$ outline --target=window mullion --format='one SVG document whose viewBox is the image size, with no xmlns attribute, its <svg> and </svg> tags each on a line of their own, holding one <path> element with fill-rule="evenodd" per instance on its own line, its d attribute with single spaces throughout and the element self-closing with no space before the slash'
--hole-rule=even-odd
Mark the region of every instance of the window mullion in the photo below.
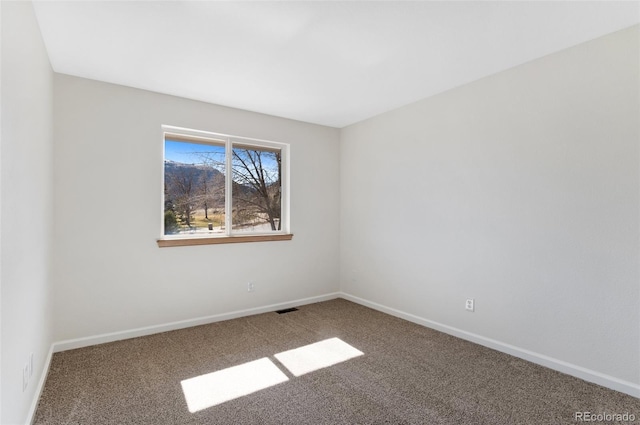
<svg viewBox="0 0 640 425">
<path fill-rule="evenodd" d="M 225 176 L 225 232 L 227 236 L 231 236 L 232 228 L 232 211 L 233 181 L 232 158 L 232 141 L 227 137 L 225 147 L 225 167 L 226 171 Z"/>
</svg>

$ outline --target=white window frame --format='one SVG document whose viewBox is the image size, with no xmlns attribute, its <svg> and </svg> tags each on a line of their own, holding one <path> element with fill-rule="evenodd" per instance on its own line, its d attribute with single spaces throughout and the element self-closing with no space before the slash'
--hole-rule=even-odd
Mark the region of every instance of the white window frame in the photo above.
<svg viewBox="0 0 640 425">
<path fill-rule="evenodd" d="M 162 165 L 160 223 L 160 237 L 157 242 L 160 247 L 225 243 L 289 240 L 293 237 L 290 231 L 290 145 L 284 143 L 224 134 L 167 125 L 162 125 Z M 207 144 L 220 145 L 224 141 L 225 151 L 225 234 L 193 234 L 164 235 L 164 194 L 165 174 L 164 170 L 165 150 L 165 141 L 168 136 L 174 136 L 178 140 L 182 137 Z M 268 232 L 233 231 L 232 214 L 232 187 L 233 181 L 232 158 L 232 148 L 238 144 L 259 149 L 278 149 L 281 153 L 281 209 L 280 230 Z"/>
</svg>

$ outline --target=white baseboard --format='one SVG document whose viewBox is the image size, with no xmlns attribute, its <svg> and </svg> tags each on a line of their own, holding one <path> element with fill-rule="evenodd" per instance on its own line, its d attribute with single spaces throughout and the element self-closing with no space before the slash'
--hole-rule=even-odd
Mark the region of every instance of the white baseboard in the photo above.
<svg viewBox="0 0 640 425">
<path fill-rule="evenodd" d="M 342 298 L 373 309 L 482 345 L 593 383 L 640 398 L 640 385 L 594 371 L 537 353 L 423 318 L 342 292 L 336 292 L 323 295 L 243 310 L 140 328 L 57 342 L 52 344 L 46 359 L 40 379 L 27 418 L 26 425 L 31 424 L 35 418 L 35 414 L 51 363 L 53 353 L 100 344 L 175 330 L 264 313 L 276 310 L 299 306 L 338 298 Z"/>
<path fill-rule="evenodd" d="M 423 318 L 358 297 L 341 291 L 340 297 L 356 303 L 412 322 L 430 328 L 482 345 L 549 368 L 617 391 L 625 393 L 634 397 L 640 398 L 640 385 L 620 379 L 557 359 L 508 344 Z"/>
<path fill-rule="evenodd" d="M 53 354 L 53 344 L 50 348 L 44 363 L 40 378 L 37 385 L 31 405 L 28 412 L 27 419 L 25 423 L 28 425 L 32 424 L 35 418 L 35 414 L 37 409 L 38 403 L 42 394 L 50 366 Z"/>
<path fill-rule="evenodd" d="M 61 341 L 54 343 L 52 347 L 54 353 L 74 349 L 105 343 L 149 335 L 222 321 L 248 316 L 270 312 L 276 310 L 325 301 L 338 298 L 341 294 L 337 292 L 323 295 L 301 299 L 259 307 L 186 320 L 116 332 L 81 338 Z"/>
<path fill-rule="evenodd" d="M 58 352 L 127 339 L 196 326 L 247 316 L 319 302 L 331 300 L 339 297 L 340 293 L 336 292 L 318 296 L 301 299 L 275 304 L 203 317 L 168 323 L 87 337 L 56 342 L 52 344 L 47 356 L 39 382 L 25 422 L 28 425 L 32 424 L 50 367 L 53 354 Z"/>
</svg>

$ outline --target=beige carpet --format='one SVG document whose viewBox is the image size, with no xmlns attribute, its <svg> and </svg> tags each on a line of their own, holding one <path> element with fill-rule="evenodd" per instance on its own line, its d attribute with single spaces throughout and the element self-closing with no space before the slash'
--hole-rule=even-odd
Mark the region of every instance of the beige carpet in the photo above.
<svg viewBox="0 0 640 425">
<path fill-rule="evenodd" d="M 414 324 L 341 299 L 299 307 L 299 311 L 283 314 L 269 313 L 55 354 L 35 418 L 35 424 L 435 424 L 573 424 L 575 412 L 634 414 L 640 424 L 640 400 Z M 202 383 L 202 390 L 188 392 L 194 413 L 190 413 L 182 382 L 188 385 Z M 305 362 L 317 369 L 304 372 Z M 225 377 L 233 380 L 221 385 Z M 221 402 L 226 396 L 237 398 Z M 210 407 L 202 407 L 215 402 L 220 403 Z"/>
</svg>

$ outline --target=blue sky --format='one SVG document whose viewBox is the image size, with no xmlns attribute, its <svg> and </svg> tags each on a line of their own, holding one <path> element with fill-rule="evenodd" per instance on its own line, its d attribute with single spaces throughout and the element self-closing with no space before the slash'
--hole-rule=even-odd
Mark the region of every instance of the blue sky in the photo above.
<svg viewBox="0 0 640 425">
<path fill-rule="evenodd" d="M 189 143 L 165 140 L 165 159 L 186 164 L 197 164 L 202 163 L 202 159 L 201 154 L 205 154 L 212 159 L 220 161 L 224 161 L 224 152 L 225 150 L 223 146 Z"/>
<path fill-rule="evenodd" d="M 188 164 L 201 164 L 211 166 L 224 173 L 225 155 L 225 147 L 223 146 L 185 142 L 165 139 L 165 160 Z M 272 173 L 274 179 L 277 168 L 277 163 L 272 155 L 267 154 L 262 156 L 262 165 L 265 171 Z"/>
</svg>

